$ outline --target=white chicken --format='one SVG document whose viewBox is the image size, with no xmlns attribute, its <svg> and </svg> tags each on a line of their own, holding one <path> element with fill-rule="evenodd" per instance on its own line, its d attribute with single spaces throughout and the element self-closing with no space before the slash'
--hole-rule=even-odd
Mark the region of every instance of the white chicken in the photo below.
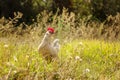
<svg viewBox="0 0 120 80">
<path fill-rule="evenodd" d="M 38 47 L 38 52 L 42 54 L 42 55 L 46 60 L 50 60 L 54 58 L 58 58 L 58 53 L 60 49 L 59 40 L 60 39 L 55 39 L 52 43 L 51 40 L 51 36 L 53 35 L 54 31 L 54 29 L 49 27 L 47 30 L 47 31 L 44 36 L 39 46 Z"/>
</svg>

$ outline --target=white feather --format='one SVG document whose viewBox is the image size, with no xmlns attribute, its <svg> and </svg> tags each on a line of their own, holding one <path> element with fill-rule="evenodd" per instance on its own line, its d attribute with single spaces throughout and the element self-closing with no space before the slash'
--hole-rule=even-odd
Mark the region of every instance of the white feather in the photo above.
<svg viewBox="0 0 120 80">
<path fill-rule="evenodd" d="M 51 43 L 51 38 L 52 34 L 47 31 L 45 34 L 45 35 L 40 44 L 38 47 L 38 49 L 39 53 L 40 53 L 45 57 L 49 57 L 50 56 L 54 57 L 58 57 L 58 53 L 60 49 L 59 40 L 60 39 L 56 39 L 52 42 Z"/>
</svg>

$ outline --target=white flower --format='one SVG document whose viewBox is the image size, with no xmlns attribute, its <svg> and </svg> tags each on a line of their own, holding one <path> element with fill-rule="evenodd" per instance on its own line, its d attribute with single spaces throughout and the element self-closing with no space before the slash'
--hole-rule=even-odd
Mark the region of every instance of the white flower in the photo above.
<svg viewBox="0 0 120 80">
<path fill-rule="evenodd" d="M 79 42 L 79 45 L 83 46 L 83 43 L 81 42 Z"/>
<path fill-rule="evenodd" d="M 6 48 L 10 47 L 6 44 L 3 46 Z"/>
<path fill-rule="evenodd" d="M 77 60 L 82 61 L 82 60 L 79 56 L 75 56 L 75 60 Z"/>
<path fill-rule="evenodd" d="M 86 68 L 85 71 L 86 73 L 90 72 L 90 69 Z"/>
<path fill-rule="evenodd" d="M 79 56 L 75 56 L 75 59 L 78 60 L 81 58 Z"/>
<path fill-rule="evenodd" d="M 83 70 L 83 74 L 86 74 L 90 72 L 90 69 L 89 68 L 85 68 L 87 69 Z"/>
</svg>

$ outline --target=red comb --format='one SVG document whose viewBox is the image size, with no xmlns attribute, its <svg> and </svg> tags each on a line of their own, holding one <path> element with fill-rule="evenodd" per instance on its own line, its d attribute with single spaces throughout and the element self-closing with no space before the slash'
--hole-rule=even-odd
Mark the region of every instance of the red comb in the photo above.
<svg viewBox="0 0 120 80">
<path fill-rule="evenodd" d="M 49 28 L 48 26 L 47 31 L 50 31 L 50 33 L 54 33 L 54 28 L 50 27 Z"/>
</svg>

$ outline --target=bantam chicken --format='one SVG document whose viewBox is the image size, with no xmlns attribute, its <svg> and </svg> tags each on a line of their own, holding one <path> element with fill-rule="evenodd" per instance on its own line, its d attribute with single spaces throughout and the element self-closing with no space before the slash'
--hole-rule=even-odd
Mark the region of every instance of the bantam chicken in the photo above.
<svg viewBox="0 0 120 80">
<path fill-rule="evenodd" d="M 38 51 L 41 55 L 42 53 L 42 55 L 46 60 L 50 60 L 54 58 L 58 58 L 58 53 L 60 49 L 59 40 L 60 39 L 55 39 L 52 43 L 51 41 L 51 37 L 54 33 L 54 29 L 50 27 L 47 29 L 47 31 L 44 36 L 39 46 L 38 47 Z"/>
</svg>

